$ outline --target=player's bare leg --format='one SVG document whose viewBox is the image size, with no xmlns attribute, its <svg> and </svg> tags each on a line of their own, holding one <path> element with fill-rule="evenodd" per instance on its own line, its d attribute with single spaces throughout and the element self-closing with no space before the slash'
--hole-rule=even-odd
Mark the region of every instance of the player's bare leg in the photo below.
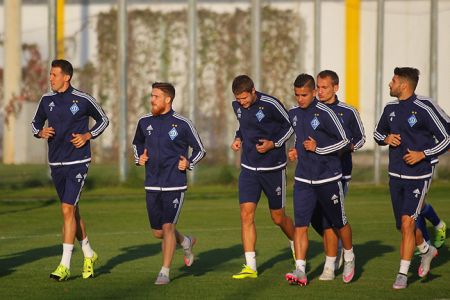
<svg viewBox="0 0 450 300">
<path fill-rule="evenodd" d="M 281 228 L 281 229 L 288 238 L 289 240 L 293 241 L 294 239 L 294 233 L 295 231 L 293 222 L 291 218 L 285 214 L 285 208 L 280 208 L 282 209 L 270 210 L 272 221 L 273 219 L 274 225 L 275 224 Z"/>
</svg>

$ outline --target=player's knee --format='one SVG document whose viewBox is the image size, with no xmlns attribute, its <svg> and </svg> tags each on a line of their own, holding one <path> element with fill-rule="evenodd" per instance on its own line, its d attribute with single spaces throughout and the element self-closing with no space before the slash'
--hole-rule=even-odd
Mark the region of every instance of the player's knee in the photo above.
<svg viewBox="0 0 450 300">
<path fill-rule="evenodd" d="M 271 217 L 274 224 L 278 226 L 282 225 L 284 222 L 285 217 L 284 216 L 276 215 L 272 215 Z"/>
<path fill-rule="evenodd" d="M 152 233 L 155 238 L 162 239 L 163 237 L 163 231 L 161 230 L 157 230 L 153 229 L 152 232 Z"/>
<path fill-rule="evenodd" d="M 69 218 L 75 218 L 75 207 L 71 205 L 65 204 L 64 203 L 61 207 L 61 211 L 64 218 L 64 219 Z"/>
</svg>

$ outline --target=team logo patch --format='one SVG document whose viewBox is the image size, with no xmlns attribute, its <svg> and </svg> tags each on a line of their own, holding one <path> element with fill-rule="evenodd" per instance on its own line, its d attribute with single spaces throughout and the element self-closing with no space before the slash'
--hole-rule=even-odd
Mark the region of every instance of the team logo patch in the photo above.
<svg viewBox="0 0 450 300">
<path fill-rule="evenodd" d="M 52 101 L 49 105 L 50 111 L 52 111 L 55 106 L 54 102 Z"/>
<path fill-rule="evenodd" d="M 169 132 L 169 134 L 168 132 L 170 138 L 172 139 L 170 140 L 174 140 L 177 137 L 178 133 L 175 127 L 173 127 Z"/>
<path fill-rule="evenodd" d="M 276 192 L 277 196 L 280 196 L 282 191 L 281 187 L 279 185 L 276 189 Z"/>
<path fill-rule="evenodd" d="M 333 194 L 333 197 L 332 195 L 331 199 L 333 202 L 333 204 L 338 204 L 339 202 L 339 197 L 337 195 Z"/>
<path fill-rule="evenodd" d="M 315 116 L 313 120 L 311 121 L 311 125 L 314 130 L 316 130 L 316 129 L 320 124 L 320 123 L 317 117 Z"/>
<path fill-rule="evenodd" d="M 241 118 L 241 110 L 239 107 L 237 111 L 236 111 L 238 119 L 239 118 Z"/>
<path fill-rule="evenodd" d="M 176 199 L 174 199 L 172 203 L 174 204 L 174 208 L 177 208 L 178 204 L 179 206 L 179 201 L 177 197 Z"/>
<path fill-rule="evenodd" d="M 294 116 L 293 120 L 292 118 L 292 125 L 295 126 L 297 125 L 297 120 L 298 122 L 297 116 Z"/>
<path fill-rule="evenodd" d="M 80 182 L 82 182 L 80 181 L 84 178 L 79 172 L 76 176 L 77 181 Z"/>
<path fill-rule="evenodd" d="M 417 119 L 413 113 L 408 119 L 408 124 L 409 122 L 410 127 L 412 127 L 417 123 Z"/>
<path fill-rule="evenodd" d="M 421 193 L 419 189 L 415 189 L 413 192 L 415 198 L 418 198 Z"/>
<path fill-rule="evenodd" d="M 151 135 L 153 129 L 152 125 L 150 125 L 145 129 L 148 131 L 148 135 Z"/>
<path fill-rule="evenodd" d="M 261 122 L 261 121 L 265 116 L 261 109 L 256 113 L 256 116 L 259 122 Z"/>
<path fill-rule="evenodd" d="M 70 110 L 74 116 L 79 110 L 79 108 L 75 102 L 70 108 Z"/>
<path fill-rule="evenodd" d="M 389 118 L 390 116 L 390 121 L 393 121 L 393 119 L 395 116 L 395 111 L 394 111 L 390 113 Z"/>
</svg>

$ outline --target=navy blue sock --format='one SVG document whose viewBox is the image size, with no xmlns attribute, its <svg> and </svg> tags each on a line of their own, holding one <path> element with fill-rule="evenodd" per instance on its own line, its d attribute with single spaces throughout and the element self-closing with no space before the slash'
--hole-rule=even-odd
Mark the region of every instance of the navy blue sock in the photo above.
<svg viewBox="0 0 450 300">
<path fill-rule="evenodd" d="M 430 241 L 430 237 L 428 231 L 426 227 L 426 222 L 425 218 L 421 215 L 419 215 L 416 220 L 416 226 L 422 233 L 423 237 L 426 242 L 428 242 Z"/>
<path fill-rule="evenodd" d="M 423 209 L 421 213 L 422 217 L 423 216 L 433 224 L 433 226 L 437 226 L 440 222 L 441 221 L 440 219 L 431 205 L 427 203 Z"/>
</svg>

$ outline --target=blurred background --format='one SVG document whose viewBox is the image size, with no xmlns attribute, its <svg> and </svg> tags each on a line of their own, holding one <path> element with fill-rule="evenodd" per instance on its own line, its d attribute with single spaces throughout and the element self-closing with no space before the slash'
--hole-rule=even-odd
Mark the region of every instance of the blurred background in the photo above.
<svg viewBox="0 0 450 300">
<path fill-rule="evenodd" d="M 298 73 L 317 74 L 321 69 L 335 70 L 340 77 L 339 98 L 359 109 L 365 127 L 367 142 L 361 151 L 355 154 L 354 181 L 381 183 L 386 180 L 386 150 L 374 146 L 372 135 L 375 123 L 385 103 L 391 100 L 388 85 L 396 66 L 413 66 L 422 72 L 416 93 L 432 97 L 446 112 L 450 112 L 450 0 L 215 0 L 0 0 L 0 187 L 14 176 L 23 176 L 25 185 L 40 184 L 46 169 L 46 142 L 32 137 L 30 124 L 41 95 L 49 90 L 48 80 L 49 64 L 55 57 L 70 60 L 75 68 L 72 85 L 93 95 L 105 110 L 111 122 L 104 134 L 92 143 L 94 165 L 98 165 L 99 183 L 114 184 L 142 178 L 142 170 L 137 171 L 133 164 L 131 144 L 137 120 L 149 111 L 149 95 L 154 81 L 170 81 L 176 86 L 175 110 L 193 120 L 208 152 L 198 171 L 190 179 L 202 183 L 227 183 L 235 181 L 239 163 L 239 155 L 229 150 L 237 124 L 231 105 L 231 80 L 239 74 L 248 74 L 254 79 L 257 90 L 273 95 L 282 101 L 288 109 L 294 105 L 293 82 Z M 450 180 L 449 154 L 441 157 L 438 178 Z"/>
</svg>

